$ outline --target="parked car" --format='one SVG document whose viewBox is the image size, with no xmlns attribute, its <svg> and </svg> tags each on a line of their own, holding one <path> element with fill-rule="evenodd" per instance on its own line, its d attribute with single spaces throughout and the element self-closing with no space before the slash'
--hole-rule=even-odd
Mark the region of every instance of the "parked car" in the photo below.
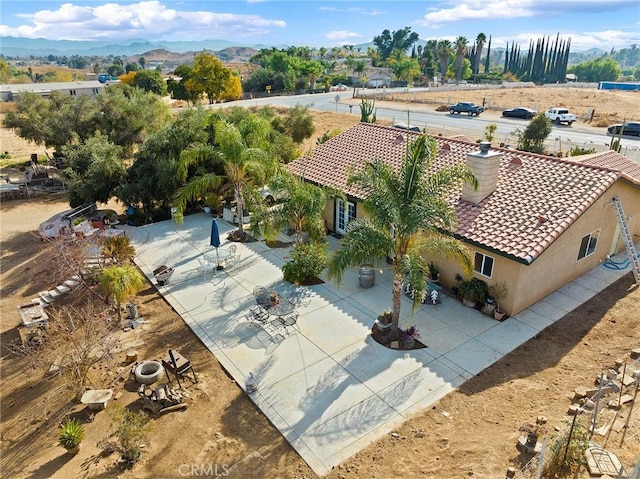
<svg viewBox="0 0 640 479">
<path fill-rule="evenodd" d="M 470 116 L 474 115 L 478 115 L 484 111 L 484 107 L 475 104 L 470 102 L 461 102 L 450 106 L 450 114 L 460 113 L 466 113 Z"/>
<path fill-rule="evenodd" d="M 554 123 L 558 125 L 562 123 L 566 123 L 570 126 L 576 121 L 577 117 L 573 114 L 570 113 L 568 109 L 564 108 L 552 108 L 545 112 L 545 116 Z"/>
<path fill-rule="evenodd" d="M 338 84 L 333 86 L 332 87 L 332 91 L 345 91 L 349 88 L 347 86 L 341 83 Z"/>
<path fill-rule="evenodd" d="M 528 108 L 522 107 L 517 107 L 519 108 L 505 109 L 502 113 L 502 117 L 509 117 L 527 119 L 531 119 L 537 115 L 537 111 Z"/>
<path fill-rule="evenodd" d="M 612 134 L 618 134 L 621 130 L 623 135 L 633 135 L 640 136 L 640 122 L 626 122 L 623 124 L 617 124 L 609 126 L 607 131 Z"/>
</svg>

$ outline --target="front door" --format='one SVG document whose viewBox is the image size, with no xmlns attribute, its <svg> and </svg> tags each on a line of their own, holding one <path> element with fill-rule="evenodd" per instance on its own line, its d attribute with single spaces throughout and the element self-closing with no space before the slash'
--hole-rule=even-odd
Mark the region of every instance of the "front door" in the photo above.
<svg viewBox="0 0 640 479">
<path fill-rule="evenodd" d="M 336 202 L 336 232 L 343 235 L 346 234 L 347 224 L 356 217 L 356 203 L 349 201 L 345 202 L 339 199 Z"/>
</svg>

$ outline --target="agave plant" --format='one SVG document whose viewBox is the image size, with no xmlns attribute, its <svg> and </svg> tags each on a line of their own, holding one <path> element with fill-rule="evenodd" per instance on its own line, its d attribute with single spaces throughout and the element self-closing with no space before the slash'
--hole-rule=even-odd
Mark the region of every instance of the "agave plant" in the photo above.
<svg viewBox="0 0 640 479">
<path fill-rule="evenodd" d="M 76 419 L 68 419 L 60 426 L 59 438 L 59 442 L 66 450 L 71 450 L 79 446 L 84 437 L 84 428 L 81 422 Z"/>
</svg>

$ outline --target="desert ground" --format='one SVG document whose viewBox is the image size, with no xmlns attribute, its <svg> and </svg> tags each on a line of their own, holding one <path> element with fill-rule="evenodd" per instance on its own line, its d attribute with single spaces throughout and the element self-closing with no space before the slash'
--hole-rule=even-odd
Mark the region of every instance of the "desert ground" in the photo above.
<svg viewBox="0 0 640 479">
<path fill-rule="evenodd" d="M 11 347 L 18 340 L 16 307 L 53 286 L 49 269 L 52 246 L 41 241 L 34 232 L 41 221 L 68 207 L 63 198 L 40 195 L 31 199 L 3 201 L 0 205 L 1 272 L 0 335 L 1 346 L 0 469 L 4 478 L 185 478 L 183 464 L 217 465 L 218 477 L 255 478 L 312 478 L 317 477 L 228 375 L 187 326 L 150 284 L 134 300 L 146 324 L 121 336 L 121 341 L 134 344 L 140 358 L 150 359 L 163 357 L 169 347 L 179 350 L 192 361 L 199 383 L 183 382 L 190 394 L 187 410 L 171 412 L 152 419 L 153 428 L 140 460 L 129 470 L 122 468 L 117 455 L 104 453 L 96 444 L 109 433 L 109 410 L 90 415 L 82 404 L 69 403 L 63 395 L 53 393 L 57 379 L 43 379 L 49 364 L 32 364 L 30 358 L 13 353 Z M 530 457 L 515 450 L 520 425 L 542 415 L 548 418 L 550 429 L 563 424 L 575 387 L 592 386 L 600 372 L 613 366 L 617 359 L 627 360 L 632 349 L 640 347 L 640 294 L 630 273 L 609 288 L 538 335 L 390 434 L 369 445 L 325 476 L 331 479 L 385 477 L 420 477 L 442 479 L 469 477 L 492 479 L 501 478 L 509 466 L 520 468 Z M 640 409 L 634 408 L 627 429 L 593 438 L 617 455 L 629 472 L 640 456 Z M 86 422 L 86 436 L 78 455 L 66 454 L 56 441 L 57 426 L 67 413 Z M 345 128 L 359 120 L 354 116 L 323 113 L 316 116 L 316 137 L 333 128 Z M 27 144 L 1 128 L 2 149 L 15 157 L 43 152 L 42 148 Z M 114 392 L 123 394 L 114 402 L 135 409 L 139 407 L 134 385 L 125 373 L 124 380 L 114 382 Z M 115 379 L 117 369 L 96 368 L 92 376 L 97 386 L 104 387 Z M 119 366 L 127 364 L 124 352 L 116 358 Z M 109 206 L 122 212 L 122 205 L 112 202 Z M 574 477 L 588 477 L 584 470 Z M 313 147 L 315 138 L 302 148 Z"/>
</svg>

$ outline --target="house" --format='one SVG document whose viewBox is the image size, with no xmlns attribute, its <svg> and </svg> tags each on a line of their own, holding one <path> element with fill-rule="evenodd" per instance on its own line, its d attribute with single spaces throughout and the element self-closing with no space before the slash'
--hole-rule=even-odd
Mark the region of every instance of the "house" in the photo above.
<svg viewBox="0 0 640 479">
<path fill-rule="evenodd" d="M 351 72 L 350 80 L 353 85 L 359 85 L 364 84 L 365 87 L 374 88 L 389 87 L 393 79 L 393 73 L 389 68 L 373 67 L 368 67 L 366 71 L 361 75 L 354 71 Z"/>
<path fill-rule="evenodd" d="M 0 99 L 5 102 L 10 101 L 14 101 L 16 96 L 23 92 L 31 92 L 44 97 L 49 97 L 52 91 L 58 91 L 71 96 L 78 96 L 82 95 L 91 96 L 97 96 L 106 85 L 96 81 L 57 82 L 45 83 L 36 83 L 14 84 L 0 85 Z"/>
<path fill-rule="evenodd" d="M 625 250 L 612 201 L 617 196 L 623 206 L 629 229 L 635 241 L 640 237 L 640 166 L 613 151 L 580 157 L 576 160 L 555 158 L 476 143 L 463 138 L 436 137 L 438 152 L 430 171 L 457 164 L 466 164 L 480 181 L 476 191 L 462 184 L 447 197 L 458 218 L 454 235 L 468 245 L 475 259 L 475 276 L 486 281 L 489 285 L 506 281 L 509 293 L 500 303 L 509 315 L 516 314 L 606 260 L 607 255 Z M 400 168 L 407 142 L 419 137 L 420 133 L 371 124 L 360 123 L 316 148 L 312 156 L 300 158 L 287 165 L 292 172 L 316 184 L 336 188 L 346 193 L 347 202 L 338 199 L 329 204 L 325 213 L 328 230 L 345 235 L 348 222 L 365 215 L 360 201 L 364 195 L 356 187 L 346 184 L 350 169 L 358 169 L 367 161 L 379 159 Z M 455 275 L 463 272 L 458 264 L 438 260 L 442 283 L 449 286 L 456 286 Z"/>
</svg>

